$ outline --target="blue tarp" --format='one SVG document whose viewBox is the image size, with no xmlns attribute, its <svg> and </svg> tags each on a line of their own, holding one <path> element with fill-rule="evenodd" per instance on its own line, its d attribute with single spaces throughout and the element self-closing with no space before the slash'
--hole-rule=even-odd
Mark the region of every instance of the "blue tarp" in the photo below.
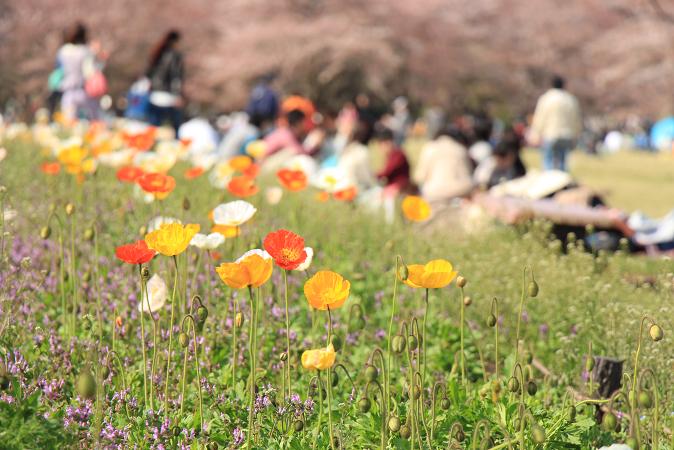
<svg viewBox="0 0 674 450">
<path fill-rule="evenodd" d="M 661 150 L 671 151 L 674 140 L 674 115 L 663 119 L 655 123 L 651 129 L 650 138 L 652 147 Z"/>
</svg>

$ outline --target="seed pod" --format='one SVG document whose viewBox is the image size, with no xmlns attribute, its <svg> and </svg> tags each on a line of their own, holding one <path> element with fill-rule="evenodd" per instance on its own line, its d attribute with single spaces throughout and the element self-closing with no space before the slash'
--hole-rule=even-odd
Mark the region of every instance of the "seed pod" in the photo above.
<svg viewBox="0 0 674 450">
<path fill-rule="evenodd" d="M 635 437 L 631 436 L 626 439 L 625 444 L 632 450 L 639 450 L 639 444 L 638 440 Z"/>
<path fill-rule="evenodd" d="M 150 276 L 150 271 L 148 267 L 144 266 L 141 270 L 141 275 L 144 281 L 145 279 L 145 281 L 149 280 Z"/>
<path fill-rule="evenodd" d="M 574 422 L 576 417 L 577 411 L 574 405 L 568 407 L 566 412 L 569 422 Z"/>
<path fill-rule="evenodd" d="M 456 278 L 456 283 L 459 288 L 462 288 L 466 286 L 467 282 L 466 278 L 460 275 Z"/>
<path fill-rule="evenodd" d="M 533 280 L 529 283 L 528 288 L 528 293 L 529 297 L 533 297 L 532 298 L 537 296 L 539 291 L 539 287 L 536 281 L 534 280 Z"/>
<path fill-rule="evenodd" d="M 388 421 L 388 426 L 390 431 L 394 433 L 398 432 L 400 430 L 401 426 L 401 422 L 399 418 L 395 416 L 391 416 Z"/>
<path fill-rule="evenodd" d="M 463 300 L 464 306 L 470 306 L 472 303 L 472 298 L 469 296 L 465 296 Z"/>
<path fill-rule="evenodd" d="M 396 335 L 392 340 L 392 350 L 396 353 L 400 354 L 401 353 L 405 350 L 406 345 L 406 341 L 402 335 Z"/>
<path fill-rule="evenodd" d="M 335 351 L 337 352 L 341 350 L 342 346 L 342 339 L 337 335 L 333 335 L 331 338 L 331 342 Z"/>
<path fill-rule="evenodd" d="M 409 335 L 408 338 L 408 343 L 410 350 L 414 351 L 415 350 L 417 349 L 419 342 L 418 338 L 414 335 Z"/>
<path fill-rule="evenodd" d="M 655 324 L 654 324 L 650 326 L 649 333 L 652 340 L 656 342 L 662 340 L 664 336 L 664 333 L 662 329 L 659 325 Z"/>
<path fill-rule="evenodd" d="M 490 314 L 487 319 L 487 325 L 492 328 L 496 326 L 497 322 L 497 319 L 495 315 L 494 314 Z"/>
<path fill-rule="evenodd" d="M 279 356 L 280 361 L 284 362 L 287 361 L 288 357 L 288 354 L 286 352 L 282 352 Z"/>
<path fill-rule="evenodd" d="M 43 226 L 40 230 L 40 237 L 45 240 L 49 238 L 51 234 L 51 228 L 48 226 Z"/>
<path fill-rule="evenodd" d="M 300 432 L 303 430 L 304 426 L 304 422 L 301 420 L 295 420 L 293 424 L 293 428 L 295 431 L 296 432 Z"/>
<path fill-rule="evenodd" d="M 371 402 L 368 398 L 364 397 L 359 400 L 358 405 L 359 410 L 363 413 L 366 413 L 370 411 L 371 407 Z"/>
<path fill-rule="evenodd" d="M 93 239 L 94 235 L 95 232 L 93 227 L 88 227 L 84 230 L 83 237 L 85 241 L 90 241 Z"/>
<path fill-rule="evenodd" d="M 186 197 L 183 198 L 182 206 L 183 210 L 187 211 L 191 208 L 191 204 L 188 198 Z"/>
<path fill-rule="evenodd" d="M 76 390 L 79 396 L 85 399 L 93 399 L 96 393 L 96 382 L 94 377 L 89 370 L 85 369 L 84 371 L 80 373 L 76 382 Z"/>
<path fill-rule="evenodd" d="M 644 390 L 640 392 L 639 391 L 638 399 L 638 403 L 640 407 L 648 409 L 652 407 L 653 403 L 653 399 L 650 393 L 650 392 Z"/>
<path fill-rule="evenodd" d="M 537 390 L 537 384 L 532 380 L 527 383 L 527 391 L 530 396 L 534 396 L 536 394 Z"/>
<path fill-rule="evenodd" d="M 67 203 L 65 206 L 65 212 L 67 216 L 71 216 L 75 211 L 75 206 L 71 203 Z"/>
<path fill-rule="evenodd" d="M 378 371 L 376 367 L 372 365 L 367 365 L 366 369 L 365 370 L 365 376 L 367 380 L 371 382 L 376 380 L 378 376 Z"/>
<path fill-rule="evenodd" d="M 602 421 L 602 426 L 605 431 L 610 432 L 615 431 L 618 423 L 617 419 L 615 415 L 611 413 L 606 413 L 603 418 Z"/>
<path fill-rule="evenodd" d="M 516 377 L 511 377 L 508 382 L 508 388 L 510 392 L 515 393 L 519 391 L 520 385 L 519 381 Z"/>
<path fill-rule="evenodd" d="M 541 444 L 545 443 L 546 439 L 546 433 L 544 428 L 537 424 L 534 424 L 531 429 L 532 439 L 535 443 L 540 445 Z"/>
<path fill-rule="evenodd" d="M 586 358 L 585 364 L 585 368 L 587 372 L 591 372 L 594 369 L 595 363 L 594 357 L 588 355 Z"/>
<path fill-rule="evenodd" d="M 188 346 L 189 342 L 189 338 L 187 334 L 183 332 L 182 331 L 179 335 L 179 343 L 181 347 L 185 348 Z"/>
<path fill-rule="evenodd" d="M 208 309 L 204 306 L 202 305 L 197 308 L 196 314 L 198 321 L 203 323 L 207 318 L 208 316 Z"/>
<path fill-rule="evenodd" d="M 244 317 L 242 313 L 240 312 L 236 314 L 235 319 L 235 324 L 237 328 L 241 328 L 244 322 Z"/>
<path fill-rule="evenodd" d="M 411 430 L 409 426 L 407 425 L 403 425 L 400 429 L 400 437 L 406 440 L 410 438 L 411 434 Z"/>
<path fill-rule="evenodd" d="M 444 410 L 448 410 L 450 407 L 450 401 L 447 397 L 443 397 L 440 404 L 442 409 Z"/>
</svg>

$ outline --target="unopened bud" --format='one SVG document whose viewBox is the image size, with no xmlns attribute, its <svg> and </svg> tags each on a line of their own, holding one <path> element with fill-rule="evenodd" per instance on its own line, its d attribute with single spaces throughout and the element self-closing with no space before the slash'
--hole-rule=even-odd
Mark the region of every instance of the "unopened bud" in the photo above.
<svg viewBox="0 0 674 450">
<path fill-rule="evenodd" d="M 649 333 L 652 340 L 656 342 L 662 340 L 664 337 L 664 333 L 662 329 L 659 325 L 655 324 L 654 324 L 650 326 Z"/>
<path fill-rule="evenodd" d="M 139 235 L 144 236 L 147 234 L 147 227 L 145 226 L 141 226 L 139 229 Z"/>
<path fill-rule="evenodd" d="M 235 325 L 238 329 L 239 328 L 243 325 L 244 321 L 244 317 L 242 313 L 240 312 L 236 314 L 235 319 Z"/>
<path fill-rule="evenodd" d="M 464 288 L 467 283 L 467 282 L 466 278 L 460 275 L 459 275 L 456 280 L 456 283 L 459 288 Z"/>
<path fill-rule="evenodd" d="M 539 291 L 539 287 L 535 280 L 533 280 L 529 283 L 528 287 L 528 291 L 529 297 L 533 297 L 532 298 L 537 296 Z"/>
<path fill-rule="evenodd" d="M 377 379 L 378 375 L 378 371 L 376 367 L 372 365 L 368 365 L 366 368 L 365 373 L 366 379 L 369 381 L 374 381 Z"/>
<path fill-rule="evenodd" d="M 89 227 L 84 230 L 84 234 L 83 236 L 85 241 L 90 241 L 93 239 L 95 232 L 93 227 Z"/>
<path fill-rule="evenodd" d="M 331 342 L 335 351 L 339 351 L 342 347 L 342 340 L 338 335 L 335 335 L 331 336 Z"/>
<path fill-rule="evenodd" d="M 150 277 L 150 271 L 148 267 L 144 266 L 141 270 L 141 275 L 146 282 Z"/>
<path fill-rule="evenodd" d="M 470 306 L 472 304 L 472 300 L 470 296 L 466 296 L 465 298 L 464 296 L 463 302 L 465 306 Z"/>
<path fill-rule="evenodd" d="M 121 316 L 117 316 L 115 320 L 115 323 L 117 327 L 122 327 L 123 323 L 123 320 Z"/>
<path fill-rule="evenodd" d="M 182 331 L 179 335 L 179 343 L 181 347 L 185 348 L 188 346 L 189 342 L 189 338 L 187 334 L 183 332 Z"/>
<path fill-rule="evenodd" d="M 284 362 L 287 361 L 288 357 L 288 356 L 286 352 L 282 352 L 279 356 L 280 361 Z"/>
<path fill-rule="evenodd" d="M 358 405 L 359 410 L 363 413 L 366 413 L 370 411 L 371 407 L 371 401 L 366 397 L 364 397 L 359 400 Z"/>
<path fill-rule="evenodd" d="M 183 198 L 182 206 L 183 210 L 187 211 L 191 208 L 191 204 L 188 198 L 186 197 Z"/>
<path fill-rule="evenodd" d="M 43 226 L 40 231 L 40 237 L 45 240 L 49 238 L 51 234 L 51 228 L 48 226 Z"/>
<path fill-rule="evenodd" d="M 495 326 L 496 326 L 497 320 L 496 316 L 494 314 L 490 314 L 488 317 L 487 321 L 487 325 L 492 328 Z"/>
<path fill-rule="evenodd" d="M 203 323 L 207 318 L 208 316 L 208 309 L 204 306 L 202 305 L 197 308 L 196 314 L 198 321 Z"/>
<path fill-rule="evenodd" d="M 398 275 L 400 279 L 400 280 L 405 281 L 408 279 L 409 275 L 409 270 L 407 266 L 408 265 L 402 264 L 403 265 L 399 268 Z"/>
<path fill-rule="evenodd" d="M 75 213 L 75 208 L 74 204 L 70 203 L 67 203 L 65 206 L 65 211 L 66 215 L 70 216 Z"/>
</svg>

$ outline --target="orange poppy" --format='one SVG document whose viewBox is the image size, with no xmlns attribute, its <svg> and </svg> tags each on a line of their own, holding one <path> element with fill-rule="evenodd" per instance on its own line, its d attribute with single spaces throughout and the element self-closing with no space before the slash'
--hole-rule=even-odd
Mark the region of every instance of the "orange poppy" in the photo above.
<svg viewBox="0 0 674 450">
<path fill-rule="evenodd" d="M 220 225 L 212 225 L 211 232 L 216 232 L 222 234 L 226 238 L 238 237 L 241 233 L 240 227 L 236 226 Z"/>
<path fill-rule="evenodd" d="M 285 270 L 293 270 L 300 266 L 307 258 L 307 254 L 305 250 L 304 239 L 300 236 L 290 231 L 283 229 L 269 233 L 265 238 L 263 244 L 264 248 L 274 260 L 275 264 Z"/>
<path fill-rule="evenodd" d="M 409 220 L 415 222 L 422 222 L 427 220 L 431 214 L 431 207 L 422 197 L 409 195 L 402 201 L 402 210 L 405 217 Z"/>
<path fill-rule="evenodd" d="M 237 176 L 232 178 L 228 184 L 228 191 L 235 196 L 243 198 L 248 197 L 254 195 L 258 192 L 259 188 L 255 185 L 254 180 L 246 176 Z"/>
<path fill-rule="evenodd" d="M 229 263 L 223 263 L 215 269 L 223 282 L 228 286 L 235 289 L 239 289 L 247 287 L 259 287 L 269 279 L 272 273 L 273 267 L 271 259 L 264 258 L 258 254 L 250 254 L 235 262 Z"/>
<path fill-rule="evenodd" d="M 308 182 L 306 174 L 301 170 L 284 169 L 280 169 L 277 173 L 277 177 L 281 185 L 286 189 L 290 191 L 295 192 L 300 191 L 306 188 Z"/>
<path fill-rule="evenodd" d="M 116 176 L 118 180 L 123 182 L 134 183 L 140 177 L 144 174 L 144 171 L 140 168 L 132 166 L 127 166 L 120 168 L 117 172 Z"/>
<path fill-rule="evenodd" d="M 350 282 L 337 273 L 330 271 L 324 270 L 318 272 L 307 281 L 304 286 L 304 293 L 310 305 L 315 309 L 324 310 L 328 309 L 333 310 L 342 306 L 349 296 L 350 290 Z"/>
<path fill-rule="evenodd" d="M 44 173 L 48 175 L 55 175 L 59 173 L 60 171 L 60 164 L 57 162 L 46 162 L 40 165 L 40 170 Z"/>
<path fill-rule="evenodd" d="M 122 137 L 124 141 L 129 147 L 134 148 L 138 150 L 145 151 L 151 148 L 154 144 L 155 140 L 156 128 L 154 127 L 148 127 L 147 130 L 140 133 L 131 134 L 129 133 L 123 133 Z"/>
<path fill-rule="evenodd" d="M 252 158 L 248 156 L 244 155 L 240 155 L 232 158 L 228 161 L 229 166 L 236 171 L 242 172 L 246 170 L 253 162 Z"/>
<path fill-rule="evenodd" d="M 242 171 L 242 175 L 246 176 L 252 179 L 253 179 L 257 177 L 260 171 L 260 167 L 258 164 L 252 163 L 246 168 L 246 169 Z"/>
<path fill-rule="evenodd" d="M 188 147 L 191 145 L 192 141 L 192 139 L 188 138 L 182 138 L 181 137 L 180 142 L 184 147 Z"/>
<path fill-rule="evenodd" d="M 158 173 L 145 173 L 137 179 L 137 182 L 145 192 L 154 194 L 155 198 L 160 199 L 166 198 L 175 188 L 176 184 L 175 179 L 171 176 Z"/>
<path fill-rule="evenodd" d="M 330 195 L 328 192 L 324 191 L 321 191 L 317 193 L 315 197 L 317 201 L 324 203 L 328 201 L 330 197 Z"/>
<path fill-rule="evenodd" d="M 196 166 L 186 170 L 184 173 L 184 177 L 189 180 L 195 179 L 202 175 L 205 172 L 203 168 L 198 166 Z"/>
<path fill-rule="evenodd" d="M 335 199 L 341 201 L 349 202 L 353 201 L 356 197 L 358 192 L 356 186 L 351 187 L 347 188 L 337 191 L 333 194 Z"/>
</svg>

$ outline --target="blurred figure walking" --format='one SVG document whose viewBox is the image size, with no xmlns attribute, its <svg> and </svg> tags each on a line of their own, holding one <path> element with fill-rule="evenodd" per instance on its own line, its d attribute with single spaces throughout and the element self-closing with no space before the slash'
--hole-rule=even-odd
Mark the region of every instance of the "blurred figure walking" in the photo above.
<svg viewBox="0 0 674 450">
<path fill-rule="evenodd" d="M 184 70 L 183 57 L 178 47 L 181 36 L 177 30 L 169 30 L 156 45 L 151 53 L 147 76 L 151 84 L 151 88 L 149 100 L 148 115 L 149 122 L 155 126 L 159 126 L 168 121 L 177 133 L 178 128 L 182 124 L 184 100 L 183 94 Z"/>
<path fill-rule="evenodd" d="M 537 145 L 541 145 L 543 153 L 543 168 L 548 171 L 553 169 L 567 171 L 566 159 L 569 151 L 573 149 L 576 141 L 582 130 L 582 121 L 580 107 L 576 97 L 564 89 L 565 82 L 563 78 L 557 75 L 552 78 L 552 87 L 540 97 L 537 103 L 531 127 L 530 140 Z"/>
</svg>

